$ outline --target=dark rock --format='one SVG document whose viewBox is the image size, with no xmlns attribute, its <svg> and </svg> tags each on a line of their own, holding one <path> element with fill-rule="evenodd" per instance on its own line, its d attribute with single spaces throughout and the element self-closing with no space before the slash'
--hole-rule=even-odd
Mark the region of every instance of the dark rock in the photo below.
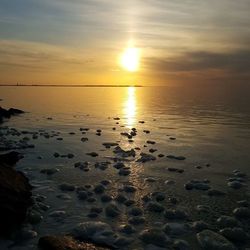
<svg viewBox="0 0 250 250">
<path fill-rule="evenodd" d="M 4 118 L 10 119 L 9 118 L 12 116 L 22 114 L 25 112 L 23 111 L 18 109 L 12 108 L 11 108 L 8 110 L 1 107 L 0 108 L 0 122 L 2 122 Z"/>
<path fill-rule="evenodd" d="M 18 153 L 12 152 L 5 155 L 1 155 L 0 164 L 0 222 L 0 235 L 4 236 L 8 236 L 12 230 L 19 226 L 25 219 L 28 207 L 32 204 L 31 193 L 31 186 L 28 180 L 23 173 L 17 171 L 6 163 L 13 163 L 19 158 Z M 8 158 L 12 155 L 13 159 Z"/>
</svg>

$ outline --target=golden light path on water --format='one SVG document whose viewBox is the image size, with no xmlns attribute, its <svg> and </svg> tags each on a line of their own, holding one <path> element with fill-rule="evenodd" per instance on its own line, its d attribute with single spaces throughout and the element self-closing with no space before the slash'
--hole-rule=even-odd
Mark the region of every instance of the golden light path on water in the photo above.
<svg viewBox="0 0 250 250">
<path fill-rule="evenodd" d="M 128 128 L 132 128 L 134 125 L 136 121 L 137 110 L 136 97 L 136 88 L 134 87 L 128 87 L 127 92 L 127 97 L 125 101 L 124 106 L 123 112 L 126 119 L 126 125 Z"/>
</svg>

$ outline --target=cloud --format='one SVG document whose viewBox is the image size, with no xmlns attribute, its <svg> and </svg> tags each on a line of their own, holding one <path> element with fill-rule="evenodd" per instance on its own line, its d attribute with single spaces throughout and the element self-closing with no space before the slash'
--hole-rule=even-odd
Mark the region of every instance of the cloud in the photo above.
<svg viewBox="0 0 250 250">
<path fill-rule="evenodd" d="M 234 51 L 226 53 L 220 53 L 201 51 L 187 52 L 181 55 L 175 57 L 167 58 L 145 58 L 145 65 L 147 69 L 151 71 L 172 72 L 186 72 L 195 71 L 218 70 L 222 70 L 233 73 L 245 73 L 250 72 L 250 50 L 242 50 L 238 51 Z"/>
</svg>

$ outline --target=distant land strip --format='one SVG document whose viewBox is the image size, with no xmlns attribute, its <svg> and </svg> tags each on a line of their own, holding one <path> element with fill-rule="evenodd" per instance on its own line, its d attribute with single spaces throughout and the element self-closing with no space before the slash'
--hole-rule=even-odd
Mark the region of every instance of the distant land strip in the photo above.
<svg viewBox="0 0 250 250">
<path fill-rule="evenodd" d="M 109 84 L 101 85 L 89 85 L 91 84 L 85 85 L 81 85 L 75 84 L 71 85 L 69 84 L 65 85 L 47 84 L 0 84 L 0 87 L 7 87 L 11 86 L 18 87 L 144 87 L 141 85 L 107 85 Z"/>
</svg>

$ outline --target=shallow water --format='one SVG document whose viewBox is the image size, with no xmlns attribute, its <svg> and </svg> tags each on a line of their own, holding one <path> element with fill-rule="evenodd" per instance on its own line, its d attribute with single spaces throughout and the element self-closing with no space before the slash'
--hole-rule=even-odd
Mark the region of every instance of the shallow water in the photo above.
<svg viewBox="0 0 250 250">
<path fill-rule="evenodd" d="M 207 86 L 185 87 L 126 87 L 108 88 L 32 87 L 0 87 L 0 96 L 3 100 L 0 104 L 4 107 L 15 107 L 28 111 L 23 116 L 14 117 L 3 124 L 20 130 L 33 131 L 44 130 L 50 133 L 54 131 L 59 132 L 63 140 L 59 141 L 55 137 L 45 138 L 41 136 L 34 141 L 30 136 L 30 142 L 36 146 L 31 149 L 20 150 L 26 157 L 18 163 L 17 168 L 25 172 L 34 186 L 34 194 L 41 194 L 47 196 L 45 202 L 51 208 L 43 214 L 44 218 L 40 224 L 33 226 L 40 236 L 47 234 L 69 232 L 77 223 L 90 220 L 87 216 L 89 209 L 94 206 L 104 206 L 97 195 L 97 201 L 93 204 L 77 200 L 76 192 L 65 192 L 72 197 L 69 201 L 60 199 L 55 196 L 62 193 L 57 185 L 65 182 L 79 186 L 87 184 L 96 185 L 100 180 L 108 179 L 112 182 L 106 193 L 116 196 L 123 183 L 131 182 L 138 190 L 134 194 L 126 195 L 135 201 L 136 206 L 144 208 L 140 197 L 146 194 L 158 191 L 166 193 L 167 197 L 177 197 L 179 206 L 191 214 L 191 221 L 203 219 L 213 226 L 216 218 L 221 214 L 231 214 L 237 200 L 248 199 L 249 188 L 245 187 L 240 190 L 231 190 L 227 185 L 227 181 L 235 168 L 248 173 L 250 161 L 250 88 Z M 148 153 L 149 149 L 158 149 L 152 154 L 157 157 L 156 161 L 139 163 L 134 160 L 124 163 L 131 168 L 131 174 L 125 177 L 118 175 L 118 170 L 110 166 L 104 171 L 94 167 L 95 162 L 110 160 L 114 155 L 112 149 L 107 149 L 101 144 L 105 142 L 118 142 L 123 149 L 140 148 L 137 152 L 136 160 L 141 152 Z M 220 189 L 228 194 L 224 197 L 209 197 L 204 195 L 204 191 L 188 191 L 184 189 L 184 184 L 191 179 L 210 179 L 212 188 Z M 103 212 L 96 220 L 107 221 L 115 230 L 121 223 L 128 223 L 127 207 L 121 206 L 122 214 L 118 218 L 110 220 Z M 138 227 L 134 239 L 143 228 L 154 227 L 156 222 L 164 223 L 163 215 L 145 213 L 146 223 Z M 80 161 L 90 161 L 90 171 L 86 172 L 74 167 L 74 163 Z M 66 217 L 61 220 L 56 220 L 47 215 L 56 210 L 66 210 Z M 200 204 L 210 206 L 210 214 L 204 215 L 195 212 L 195 207 Z M 128 139 L 119 133 L 128 132 L 134 127 L 138 132 L 132 143 Z M 59 168 L 59 173 L 49 176 L 40 173 L 41 168 Z M 160 153 L 167 155 L 185 156 L 187 160 L 181 161 L 175 160 L 164 157 L 157 158 Z M 73 153 L 75 157 L 71 159 L 52 156 L 55 152 L 62 154 Z M 135 240 L 128 249 L 144 249 L 139 240 Z M 181 238 L 187 239 L 193 247 L 198 249 L 193 235 Z M 167 167 L 174 167 L 184 169 L 183 173 L 169 172 Z M 24 247 L 34 248 L 37 239 L 24 243 Z M 100 155 L 94 158 L 85 154 L 94 151 Z M 175 184 L 169 186 L 163 183 L 167 180 L 175 180 Z M 166 207 L 174 207 L 167 199 L 162 204 Z M 148 177 L 156 178 L 157 182 L 145 182 Z M 82 128 L 90 128 L 84 136 L 79 129 Z M 151 145 L 145 142 L 152 139 L 157 144 Z M 81 137 L 88 137 L 88 142 L 81 142 Z M 96 135 L 97 128 L 102 130 L 101 136 Z M 203 167 L 197 170 L 197 164 Z M 143 130 L 150 130 L 148 135 Z M 121 120 L 113 120 L 117 116 Z M 208 162 L 211 166 L 205 167 Z M 177 138 L 172 141 L 170 137 Z M 76 133 L 71 136 L 70 132 Z"/>
</svg>

